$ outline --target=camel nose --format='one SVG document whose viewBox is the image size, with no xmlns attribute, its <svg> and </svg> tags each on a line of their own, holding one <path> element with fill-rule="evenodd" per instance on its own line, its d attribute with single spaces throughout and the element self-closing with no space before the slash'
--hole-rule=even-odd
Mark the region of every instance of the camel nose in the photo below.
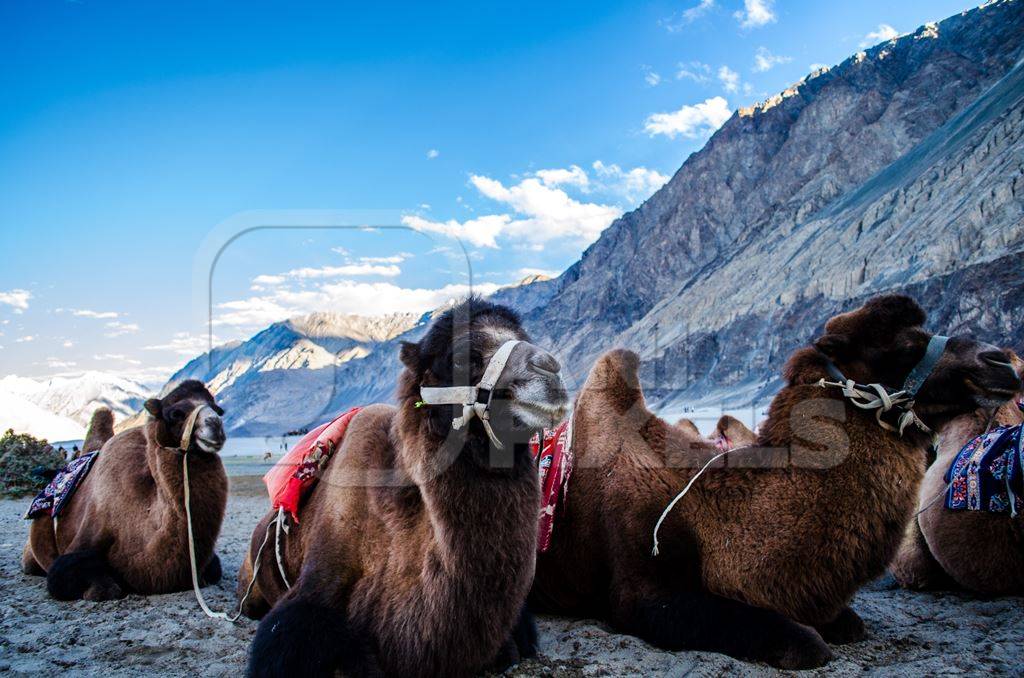
<svg viewBox="0 0 1024 678">
<path fill-rule="evenodd" d="M 979 359 L 988 364 L 997 367 L 1006 367 L 1012 369 L 1012 365 L 1009 358 L 1005 352 L 997 349 L 990 350 L 986 350 L 978 355 Z"/>
<path fill-rule="evenodd" d="M 556 375 L 560 372 L 561 366 L 555 357 L 549 353 L 538 348 L 528 359 L 528 363 L 532 369 L 545 375 L 550 376 Z"/>
</svg>

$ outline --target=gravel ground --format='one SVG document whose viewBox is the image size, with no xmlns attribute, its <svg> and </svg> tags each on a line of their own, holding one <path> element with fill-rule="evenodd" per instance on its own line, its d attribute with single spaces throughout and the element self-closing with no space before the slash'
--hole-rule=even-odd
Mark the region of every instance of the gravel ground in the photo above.
<svg viewBox="0 0 1024 678">
<path fill-rule="evenodd" d="M 29 523 L 20 519 L 28 500 L 0 501 L 0 672 L 17 674 L 128 675 L 239 675 L 244 669 L 247 649 L 256 624 L 244 619 L 234 625 L 203 617 L 191 592 L 147 597 L 135 596 L 109 603 L 59 603 L 48 598 L 43 579 L 21 575 L 20 556 Z M 965 673 L 1024 675 L 1024 598 L 1009 598 L 981 601 L 957 593 L 919 594 L 874 583 L 859 594 L 854 605 L 870 627 L 869 640 L 836 649 L 836 659 L 824 669 L 807 674 L 850 675 L 907 673 L 912 675 Z M 712 653 L 659 651 L 632 637 L 616 634 L 594 621 L 544 617 L 539 620 L 542 647 L 540 658 L 520 665 L 512 673 L 519 676 L 723 675 L 728 674 L 767 675 L 779 673 L 763 665 L 745 663 Z M 263 496 L 232 496 L 218 550 L 226 573 L 221 585 L 204 590 L 213 609 L 227 609 L 235 605 L 234 580 L 251 529 L 268 504 Z"/>
</svg>

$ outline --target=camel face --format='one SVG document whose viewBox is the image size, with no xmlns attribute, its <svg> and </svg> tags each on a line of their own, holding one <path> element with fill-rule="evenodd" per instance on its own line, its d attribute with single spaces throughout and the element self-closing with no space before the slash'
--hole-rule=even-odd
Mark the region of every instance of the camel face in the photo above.
<svg viewBox="0 0 1024 678">
<path fill-rule="evenodd" d="M 194 380 L 187 380 L 162 399 L 150 399 L 145 404 L 146 411 L 157 421 L 156 436 L 159 444 L 171 448 L 179 448 L 190 416 L 198 409 L 191 435 L 183 451 L 195 451 L 213 454 L 219 452 L 225 443 L 226 437 L 221 417 L 224 411 L 216 403 L 212 395 L 201 382 Z"/>
<path fill-rule="evenodd" d="M 861 383 L 880 383 L 894 391 L 902 388 L 904 380 L 924 357 L 932 335 L 922 328 L 927 316 L 914 299 L 901 295 L 887 295 L 872 299 L 859 309 L 833 317 L 825 326 L 826 334 L 815 342 L 815 347 L 839 366 L 845 375 Z M 1020 388 L 1020 380 L 1011 367 L 1009 354 L 995 347 L 964 336 L 950 337 L 942 355 L 916 395 L 915 411 L 934 425 L 981 406 L 995 405 L 1005 401 Z"/>
<path fill-rule="evenodd" d="M 466 306 L 469 314 L 450 314 L 440 319 L 426 336 L 417 344 L 403 344 L 401 356 L 406 366 L 416 374 L 418 383 L 423 386 L 464 386 L 478 383 L 495 353 L 507 341 L 516 340 L 520 342 L 513 350 L 493 390 L 490 412 L 491 421 L 495 428 L 532 430 L 557 424 L 565 414 L 568 406 L 568 395 L 560 375 L 560 364 L 550 353 L 530 343 L 529 337 L 519 324 L 518 317 L 509 309 L 480 302 Z M 443 418 L 439 431 L 449 427 L 453 417 L 462 413 L 451 407 L 435 407 L 432 412 Z"/>
</svg>

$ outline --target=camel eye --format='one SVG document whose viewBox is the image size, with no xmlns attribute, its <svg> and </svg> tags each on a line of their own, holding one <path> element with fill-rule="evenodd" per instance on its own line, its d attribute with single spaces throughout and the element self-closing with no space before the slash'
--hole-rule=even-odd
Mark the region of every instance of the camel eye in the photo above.
<svg viewBox="0 0 1024 678">
<path fill-rule="evenodd" d="M 173 423 L 177 423 L 182 421 L 185 417 L 184 413 L 180 410 L 172 410 L 168 416 L 169 421 Z"/>
</svg>

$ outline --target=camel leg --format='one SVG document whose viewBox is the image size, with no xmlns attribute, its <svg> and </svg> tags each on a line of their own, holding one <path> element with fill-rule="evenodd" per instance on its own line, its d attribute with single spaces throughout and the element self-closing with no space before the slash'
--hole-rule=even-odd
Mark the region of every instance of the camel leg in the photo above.
<svg viewBox="0 0 1024 678">
<path fill-rule="evenodd" d="M 51 596 L 58 600 L 70 600 L 83 599 L 95 601 L 102 601 L 124 597 L 126 593 L 118 581 L 119 577 L 101 555 L 96 550 L 80 550 L 65 554 L 56 559 L 47 574 L 47 587 Z"/>
<path fill-rule="evenodd" d="M 517 622 L 510 636 L 502 646 L 495 658 L 486 669 L 487 673 L 501 674 L 521 661 L 536 657 L 538 652 L 538 634 L 534 617 L 525 604 Z"/>
<path fill-rule="evenodd" d="M 831 644 L 844 644 L 858 642 L 867 638 L 867 631 L 863 621 L 851 607 L 847 606 L 830 622 L 815 627 L 825 641 Z"/>
<path fill-rule="evenodd" d="M 671 650 L 710 650 L 739 658 L 764 661 L 778 669 L 807 669 L 822 666 L 832 658 L 832 651 L 815 630 L 797 623 L 776 612 L 756 607 L 700 590 L 649 597 L 620 599 L 613 604 L 611 623 L 620 630 L 636 636 L 658 647 Z"/>
<path fill-rule="evenodd" d="M 22 561 L 22 570 L 24 574 L 31 576 L 45 576 L 46 572 L 35 558 L 32 552 L 30 542 L 26 542 L 23 550 Z"/>
<path fill-rule="evenodd" d="M 381 674 L 366 638 L 349 624 L 343 608 L 325 607 L 322 601 L 332 599 L 323 595 L 323 590 L 319 587 L 300 581 L 277 603 L 260 623 L 251 646 L 247 674 L 251 678 L 263 677 L 272 678 L 285 675 L 334 676 L 338 668 L 346 675 L 368 676 Z"/>
<path fill-rule="evenodd" d="M 241 611 L 246 617 L 256 620 L 262 619 L 270 609 L 270 605 L 261 592 L 258 582 L 253 582 L 251 590 L 248 589 L 253 579 L 252 551 L 246 553 L 238 574 L 236 593 L 239 599 L 244 600 L 241 605 Z"/>
<path fill-rule="evenodd" d="M 201 581 L 201 585 L 205 586 L 218 584 L 222 577 L 222 569 L 221 562 L 218 555 L 214 553 L 202 572 L 200 577 Z"/>
<path fill-rule="evenodd" d="M 932 590 L 952 587 L 953 582 L 932 554 L 920 527 L 919 521 L 916 517 L 909 524 L 902 543 L 889 568 L 894 577 L 901 587 L 913 590 Z"/>
</svg>

